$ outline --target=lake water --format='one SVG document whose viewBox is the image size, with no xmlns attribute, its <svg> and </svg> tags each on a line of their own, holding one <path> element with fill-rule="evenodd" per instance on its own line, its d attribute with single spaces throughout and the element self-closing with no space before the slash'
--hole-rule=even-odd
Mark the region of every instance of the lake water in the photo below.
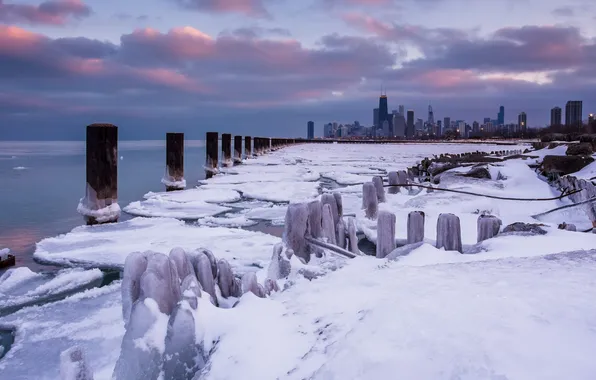
<svg viewBox="0 0 596 380">
<path fill-rule="evenodd" d="M 86 176 L 85 169 L 85 142 L 13 142 L 5 141 L 0 143 L 0 249 L 8 248 L 17 256 L 17 266 L 27 266 L 35 270 L 48 267 L 37 265 L 32 259 L 35 243 L 44 238 L 65 233 L 77 226 L 84 224 L 82 216 L 75 211 L 80 198 L 84 196 Z M 118 190 L 119 203 L 122 208 L 132 201 L 139 200 L 149 191 L 164 191 L 166 187 L 160 182 L 165 170 L 165 141 L 119 141 Z M 203 166 L 205 161 L 204 141 L 185 141 L 185 177 L 188 188 L 196 185 L 197 181 L 204 178 Z M 122 212 L 121 221 L 131 218 Z"/>
</svg>

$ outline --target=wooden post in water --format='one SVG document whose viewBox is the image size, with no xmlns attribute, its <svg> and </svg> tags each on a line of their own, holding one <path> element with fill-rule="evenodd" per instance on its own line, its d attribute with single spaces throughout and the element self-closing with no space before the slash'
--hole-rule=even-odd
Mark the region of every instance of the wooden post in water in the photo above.
<svg viewBox="0 0 596 380">
<path fill-rule="evenodd" d="M 251 136 L 245 136 L 244 139 L 244 147 L 246 159 L 252 157 L 252 146 Z"/>
<path fill-rule="evenodd" d="M 87 126 L 86 137 L 86 191 L 85 196 L 78 205 L 77 211 L 84 216 L 86 224 L 90 225 L 117 222 L 121 211 L 117 201 L 118 127 L 111 124 L 92 124 Z"/>
<path fill-rule="evenodd" d="M 234 136 L 234 164 L 240 164 L 242 161 L 242 136 Z"/>
<path fill-rule="evenodd" d="M 223 155 L 222 160 L 223 165 L 227 166 L 231 166 L 232 162 L 231 149 L 231 134 L 222 134 L 221 136 L 222 150 Z"/>
<path fill-rule="evenodd" d="M 219 137 L 217 132 L 206 132 L 206 150 L 205 175 L 206 179 L 212 178 L 217 171 L 218 165 L 218 152 L 219 148 L 218 145 L 218 141 Z"/>
<path fill-rule="evenodd" d="M 184 178 L 184 133 L 166 133 L 166 171 L 162 182 L 166 187 L 166 191 L 183 190 L 186 186 L 186 182 Z"/>
<path fill-rule="evenodd" d="M 256 137 L 255 140 L 255 146 L 254 153 L 257 155 L 261 155 L 262 153 L 262 148 L 263 146 L 261 137 Z"/>
</svg>

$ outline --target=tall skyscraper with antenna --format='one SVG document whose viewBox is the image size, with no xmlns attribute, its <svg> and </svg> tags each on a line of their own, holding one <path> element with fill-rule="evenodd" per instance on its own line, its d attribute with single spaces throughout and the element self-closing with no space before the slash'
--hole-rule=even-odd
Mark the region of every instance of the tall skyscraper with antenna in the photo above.
<svg viewBox="0 0 596 380">
<path fill-rule="evenodd" d="M 427 121 L 429 126 L 433 126 L 435 123 L 433 110 L 431 105 L 429 105 L 428 108 L 428 119 Z"/>
<path fill-rule="evenodd" d="M 391 124 L 393 124 L 389 121 L 388 108 L 388 102 L 386 93 L 382 92 L 379 99 L 379 112 L 378 125 L 376 125 L 376 129 L 381 129 L 384 121 L 388 121 L 390 124 L 390 130 L 392 130 Z"/>
</svg>

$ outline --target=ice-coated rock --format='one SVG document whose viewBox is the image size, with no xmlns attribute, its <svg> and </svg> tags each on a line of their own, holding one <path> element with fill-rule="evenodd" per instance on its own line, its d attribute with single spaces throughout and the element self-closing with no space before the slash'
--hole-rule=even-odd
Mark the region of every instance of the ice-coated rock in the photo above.
<svg viewBox="0 0 596 380">
<path fill-rule="evenodd" d="M 568 231 L 572 231 L 576 232 L 577 230 L 576 226 L 573 224 L 568 224 L 564 222 L 558 225 L 558 229 L 566 230 Z"/>
<path fill-rule="evenodd" d="M 264 283 L 264 288 L 267 295 L 269 295 L 273 292 L 277 292 L 279 291 L 279 287 L 276 281 L 270 278 L 267 278 Z"/>
<path fill-rule="evenodd" d="M 85 354 L 81 347 L 76 346 L 62 352 L 60 356 L 60 376 L 61 380 L 93 380 L 94 378 L 92 371 L 87 362 Z"/>
<path fill-rule="evenodd" d="M 396 218 L 395 214 L 385 211 L 381 211 L 378 213 L 377 224 L 377 234 L 376 257 L 379 258 L 385 258 L 389 253 L 395 249 L 395 232 Z"/>
<path fill-rule="evenodd" d="M 320 200 L 314 200 L 308 203 L 308 235 L 316 239 L 322 237 L 322 204 Z"/>
<path fill-rule="evenodd" d="M 350 217 L 348 220 L 348 250 L 356 254 L 359 254 L 358 241 L 358 239 L 356 231 L 356 227 L 355 223 L 354 218 Z"/>
<path fill-rule="evenodd" d="M 376 188 L 372 182 L 368 182 L 363 184 L 363 207 L 365 210 L 365 216 L 370 219 L 374 219 L 377 217 L 378 207 L 378 200 L 376 192 Z"/>
<path fill-rule="evenodd" d="M 324 204 L 323 207 L 322 221 L 323 231 L 322 237 L 327 239 L 327 242 L 331 244 L 337 244 L 336 237 L 335 225 L 333 220 L 333 216 L 330 204 Z"/>
<path fill-rule="evenodd" d="M 457 251 L 462 253 L 463 249 L 462 245 L 460 220 L 458 216 L 450 213 L 443 213 L 439 215 L 437 223 L 437 231 L 436 248 L 443 248 L 449 251 Z"/>
<path fill-rule="evenodd" d="M 332 212 L 333 219 L 333 223 L 334 227 L 339 221 L 340 216 L 339 209 L 336 199 L 336 197 L 332 194 L 326 193 L 321 196 L 321 201 L 324 207 L 325 204 L 329 204 Z"/>
<path fill-rule="evenodd" d="M 192 308 L 196 310 L 198 306 L 198 299 L 201 295 L 202 288 L 194 274 L 190 274 L 184 278 L 181 284 L 181 294 L 182 300 L 187 301 Z"/>
<path fill-rule="evenodd" d="M 163 380 L 191 380 L 197 372 L 205 366 L 206 359 L 203 347 L 196 342 L 195 320 L 191 311 L 185 303 L 178 304 L 168 321 L 167 333 L 165 340 L 165 346 L 163 368 Z"/>
<path fill-rule="evenodd" d="M 238 297 L 241 289 L 236 289 L 234 275 L 231 268 L 230 264 L 224 259 L 218 259 L 218 273 L 217 282 L 221 292 L 222 297 L 226 298 L 231 297 Z"/>
<path fill-rule="evenodd" d="M 152 298 L 145 300 L 139 300 L 135 302 L 132 308 L 129 324 L 122 340 L 120 355 L 114 369 L 112 380 L 157 380 L 161 370 L 162 358 L 162 352 L 147 340 L 147 333 L 158 320 L 156 316 L 156 312 L 157 306 Z"/>
<path fill-rule="evenodd" d="M 382 203 L 386 201 L 385 195 L 385 191 L 383 185 L 383 180 L 381 176 L 377 176 L 373 177 L 372 182 L 375 187 L 376 191 L 377 199 L 379 203 Z"/>
<path fill-rule="evenodd" d="M 343 216 L 343 201 L 341 193 L 337 192 L 334 192 L 333 195 L 335 198 L 336 203 L 337 205 L 339 218 L 341 219 Z"/>
<path fill-rule="evenodd" d="M 540 224 L 534 224 L 519 222 L 515 222 L 505 227 L 502 232 L 505 233 L 520 233 L 523 235 L 543 235 L 548 232 L 540 227 L 544 226 Z"/>
<path fill-rule="evenodd" d="M 265 291 L 263 287 L 257 282 L 256 274 L 253 272 L 246 272 L 242 277 L 242 293 L 244 294 L 248 292 L 251 292 L 258 297 L 263 298 L 265 297 Z"/>
<path fill-rule="evenodd" d="M 123 271 L 121 287 L 122 299 L 122 310 L 124 323 L 127 324 L 129 319 L 132 306 L 137 299 L 138 301 L 140 294 L 140 278 L 147 268 L 147 253 L 133 252 L 126 257 Z"/>
<path fill-rule="evenodd" d="M 424 231 L 425 217 L 425 213 L 421 211 L 413 211 L 408 214 L 407 225 L 407 244 L 411 244 L 420 242 L 424 240 Z"/>
<path fill-rule="evenodd" d="M 195 256 L 194 268 L 198 279 L 201 285 L 202 289 L 210 295 L 212 303 L 217 306 L 217 299 L 215 289 L 215 279 L 213 276 L 213 271 L 211 266 L 211 262 L 208 256 L 205 253 L 201 252 Z"/>
<path fill-rule="evenodd" d="M 180 281 L 182 281 L 186 277 L 191 274 L 196 275 L 193 268 L 189 255 L 180 247 L 176 247 L 171 250 L 169 256 L 170 260 L 175 264 Z"/>
<path fill-rule="evenodd" d="M 273 248 L 273 252 L 270 264 L 269 263 L 268 273 L 267 277 L 274 280 L 281 279 L 286 277 L 290 274 L 291 268 L 291 264 L 289 259 L 287 255 L 283 251 L 285 246 L 281 243 L 277 243 Z"/>
<path fill-rule="evenodd" d="M 397 171 L 393 171 L 388 173 L 388 184 L 392 186 L 388 188 L 388 192 L 391 194 L 397 194 L 399 191 L 399 187 L 394 187 L 394 186 L 399 184 L 399 180 Z"/>
<path fill-rule="evenodd" d="M 283 236 L 283 240 L 286 245 L 293 250 L 295 254 L 306 262 L 310 261 L 310 249 L 305 238 L 307 234 L 308 221 L 309 217 L 309 209 L 306 203 L 293 203 L 288 206 L 285 217 L 285 223 Z"/>
<path fill-rule="evenodd" d="M 489 239 L 497 235 L 499 231 L 502 224 L 501 220 L 495 216 L 491 215 L 479 215 L 477 222 L 477 243 Z"/>
<path fill-rule="evenodd" d="M 423 242 L 416 242 L 418 243 L 409 244 L 399 247 L 390 252 L 386 257 L 387 260 L 395 260 L 403 256 L 405 256 L 409 254 L 414 250 L 420 247 L 425 243 Z"/>
</svg>

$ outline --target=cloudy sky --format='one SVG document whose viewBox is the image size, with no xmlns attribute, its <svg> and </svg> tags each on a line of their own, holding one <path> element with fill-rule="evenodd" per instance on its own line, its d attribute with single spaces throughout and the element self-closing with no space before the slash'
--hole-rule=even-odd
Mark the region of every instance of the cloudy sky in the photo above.
<svg viewBox="0 0 596 380">
<path fill-rule="evenodd" d="M 547 124 L 551 107 L 576 99 L 584 101 L 584 118 L 596 109 L 596 2 L 590 0 L 51 0 L 0 0 L 0 139 L 83 139 L 85 125 L 94 122 L 110 122 L 119 125 L 122 139 L 160 139 L 166 131 L 183 131 L 190 138 L 202 138 L 206 130 L 227 131 L 238 134 L 281 136 L 304 136 L 308 119 L 315 121 L 318 135 L 325 121 L 372 123 L 372 113 L 382 87 L 387 89 L 390 110 L 401 104 L 415 111 L 417 117 L 426 118 L 428 103 L 433 105 L 436 118 L 465 119 L 470 122 L 496 116 L 500 104 L 506 106 L 506 121 L 515 121 L 519 112 L 526 111 L 530 127 Z"/>
</svg>

